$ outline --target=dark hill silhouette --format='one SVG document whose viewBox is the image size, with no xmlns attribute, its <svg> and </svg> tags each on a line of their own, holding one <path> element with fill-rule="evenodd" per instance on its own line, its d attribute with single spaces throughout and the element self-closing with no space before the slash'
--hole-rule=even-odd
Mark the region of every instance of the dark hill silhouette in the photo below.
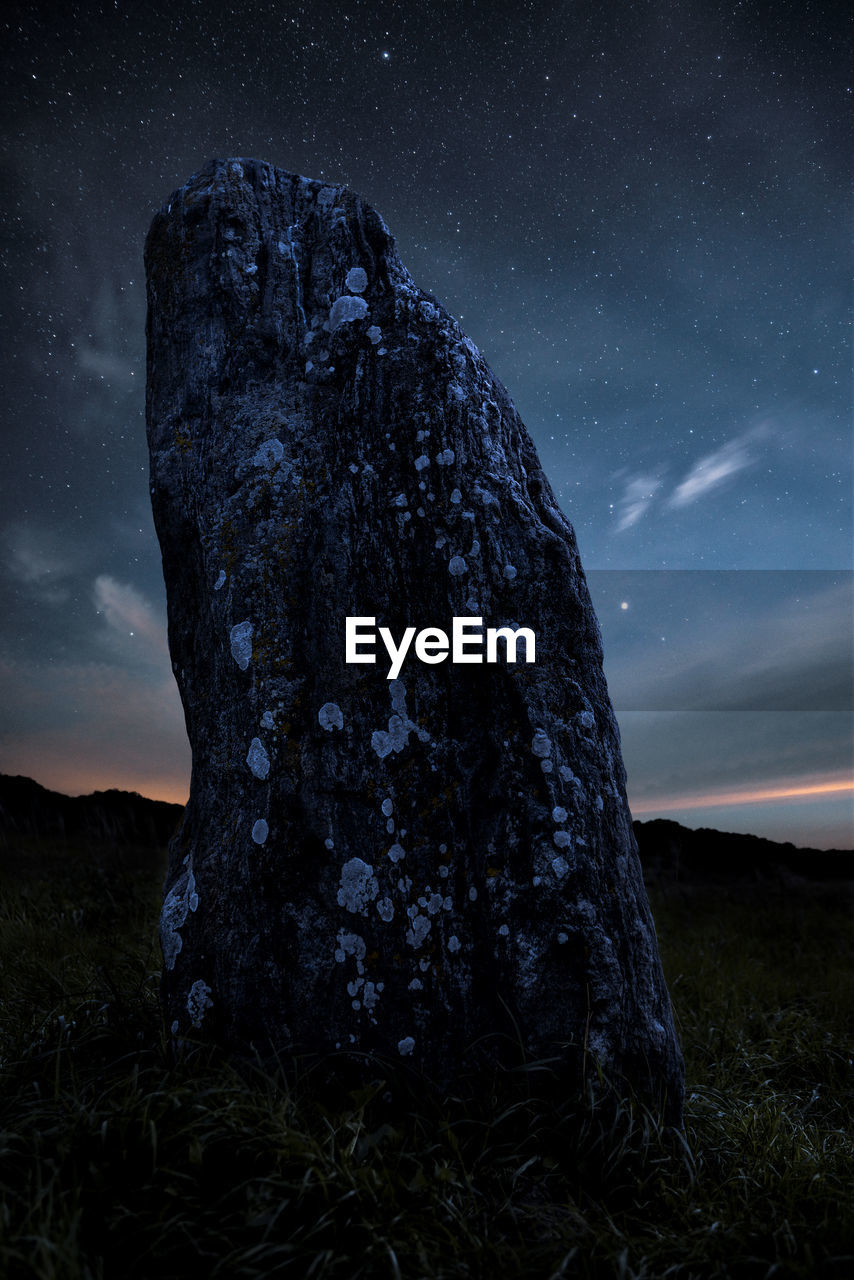
<svg viewBox="0 0 854 1280">
<path fill-rule="evenodd" d="M 675 821 L 661 819 L 633 823 L 646 878 L 653 883 L 724 883 L 792 878 L 815 882 L 854 880 L 854 851 L 803 848 L 750 835 L 684 827 Z M 136 793 L 112 789 L 74 798 L 45 788 L 28 777 L 0 775 L 0 848 L 23 839 L 57 842 L 132 845 L 163 849 L 176 828 L 183 812 L 183 806 L 143 797 Z"/>
<path fill-rule="evenodd" d="M 82 842 L 123 846 L 132 845 L 156 848 L 164 847 L 177 827 L 184 806 L 150 799 L 133 792 L 117 790 L 98 791 L 86 796 L 72 797 L 49 790 L 27 777 L 0 775 L 0 848 L 16 843 L 22 839 L 78 845 Z"/>
<path fill-rule="evenodd" d="M 789 842 L 776 842 L 760 837 L 705 828 L 689 829 L 672 820 L 658 819 L 633 825 L 647 882 L 663 885 L 672 884 L 715 883 L 726 884 L 774 880 L 822 883 L 854 880 L 854 850 L 799 848 Z"/>
</svg>

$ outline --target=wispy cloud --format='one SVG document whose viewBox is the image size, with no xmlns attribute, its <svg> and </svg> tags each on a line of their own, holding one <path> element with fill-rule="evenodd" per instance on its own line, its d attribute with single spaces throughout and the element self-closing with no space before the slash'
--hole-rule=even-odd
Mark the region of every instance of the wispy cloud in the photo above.
<svg viewBox="0 0 854 1280">
<path fill-rule="evenodd" d="M 640 475 L 626 482 L 624 493 L 618 505 L 618 515 L 617 532 L 625 531 L 635 525 L 642 517 L 652 502 L 656 493 L 661 486 L 661 480 L 654 476 Z"/>
<path fill-rule="evenodd" d="M 68 600 L 70 593 L 69 578 L 75 568 L 75 556 L 67 550 L 59 551 L 55 538 L 39 527 L 31 524 L 16 523 L 8 528 L 5 535 L 6 549 L 5 561 L 7 570 L 13 579 L 27 588 L 30 594 L 46 604 L 63 604 Z"/>
<path fill-rule="evenodd" d="M 743 436 L 728 442 L 716 451 L 700 459 L 691 469 L 685 478 L 676 488 L 669 500 L 669 507 L 682 507 L 694 502 L 732 476 L 748 467 L 754 461 L 748 446 L 749 436 Z"/>
<path fill-rule="evenodd" d="M 109 351 L 89 346 L 78 346 L 77 353 L 79 364 L 82 369 L 110 383 L 129 385 L 134 381 L 136 373 L 133 361 Z"/>
<path fill-rule="evenodd" d="M 161 661 L 164 657 L 168 659 L 168 644 L 165 624 L 142 593 L 131 585 L 120 582 L 108 575 L 100 575 L 95 579 L 93 594 L 96 608 L 104 617 L 109 627 L 119 636 L 141 641 L 148 649 L 144 656 L 152 660 Z"/>
<path fill-rule="evenodd" d="M 621 533 L 633 528 L 654 504 L 660 510 L 684 508 L 694 503 L 755 462 L 755 453 L 752 446 L 765 432 L 764 426 L 754 427 L 698 460 L 668 496 L 663 492 L 664 484 L 659 474 L 639 473 L 624 481 L 624 491 L 617 504 L 617 521 L 614 532 Z"/>
</svg>

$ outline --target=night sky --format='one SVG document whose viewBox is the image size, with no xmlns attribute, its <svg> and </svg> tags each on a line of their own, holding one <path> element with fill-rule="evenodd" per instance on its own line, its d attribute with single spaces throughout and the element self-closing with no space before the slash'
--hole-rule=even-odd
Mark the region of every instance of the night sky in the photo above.
<svg viewBox="0 0 854 1280">
<path fill-rule="evenodd" d="M 0 508 L 0 769 L 73 794 L 114 785 L 169 799 L 185 799 L 190 758 L 165 640 L 165 596 L 147 489 L 143 241 L 154 211 L 212 156 L 250 155 L 315 179 L 347 183 L 380 210 L 413 277 L 457 317 L 510 391 L 576 532 L 600 621 L 635 813 L 823 846 L 852 846 L 852 572 L 851 201 L 854 38 L 840 6 L 800 3 L 392 3 L 170 4 L 117 3 L 10 5 L 3 32 L 2 504 Z"/>
</svg>

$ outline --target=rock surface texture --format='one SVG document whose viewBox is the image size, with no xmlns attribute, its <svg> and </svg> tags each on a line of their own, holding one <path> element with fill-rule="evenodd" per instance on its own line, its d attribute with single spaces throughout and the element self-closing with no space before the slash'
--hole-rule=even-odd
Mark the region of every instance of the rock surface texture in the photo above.
<svg viewBox="0 0 854 1280">
<path fill-rule="evenodd" d="M 250 159 L 215 161 L 175 193 L 153 221 L 146 247 L 149 310 L 147 411 L 153 505 L 168 595 L 170 648 L 194 756 L 190 801 L 172 850 L 161 924 L 164 1000 L 174 1035 L 207 1034 L 231 1045 L 405 1058 L 441 1083 L 483 1060 L 518 1061 L 519 1038 L 530 1055 L 553 1058 L 564 1080 L 577 1083 L 596 1063 L 679 1117 L 683 1072 L 626 800 L 618 733 L 603 677 L 601 641 L 573 536 L 507 392 L 451 316 L 408 276 L 382 218 L 349 189 L 307 180 Z M 536 634 L 536 662 L 426 665 L 411 650 L 396 680 L 378 640 L 376 666 L 345 663 L 345 617 L 369 615 L 399 638 L 407 626 L 452 628 L 451 618 L 471 615 L 487 626 L 524 625 Z"/>
</svg>

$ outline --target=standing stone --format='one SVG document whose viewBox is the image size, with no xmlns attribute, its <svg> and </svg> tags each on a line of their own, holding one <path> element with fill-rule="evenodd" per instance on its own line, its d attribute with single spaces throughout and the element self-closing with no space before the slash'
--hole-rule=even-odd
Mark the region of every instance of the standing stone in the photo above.
<svg viewBox="0 0 854 1280">
<path fill-rule="evenodd" d="M 173 1035 L 205 1034 L 228 1045 L 315 1052 L 354 1051 L 405 1059 L 445 1084 L 480 1061 L 513 1060 L 520 1038 L 528 1054 L 552 1058 L 573 1086 L 597 1065 L 679 1119 L 683 1071 L 627 806 L 618 732 L 603 678 L 601 640 L 572 533 L 512 403 L 476 347 L 437 300 L 414 285 L 380 216 L 347 188 L 310 181 L 252 160 L 214 161 L 176 193 L 154 219 L 146 245 L 149 307 L 147 413 L 152 498 L 167 588 L 170 648 L 194 756 L 190 800 L 172 848 L 162 917 L 163 997 Z M 451 629 L 454 616 L 534 630 L 536 660 L 499 662 L 426 664 L 411 650 L 394 680 L 379 636 L 374 666 L 345 662 L 345 618 L 372 618 L 398 641 L 407 627 Z"/>
</svg>

